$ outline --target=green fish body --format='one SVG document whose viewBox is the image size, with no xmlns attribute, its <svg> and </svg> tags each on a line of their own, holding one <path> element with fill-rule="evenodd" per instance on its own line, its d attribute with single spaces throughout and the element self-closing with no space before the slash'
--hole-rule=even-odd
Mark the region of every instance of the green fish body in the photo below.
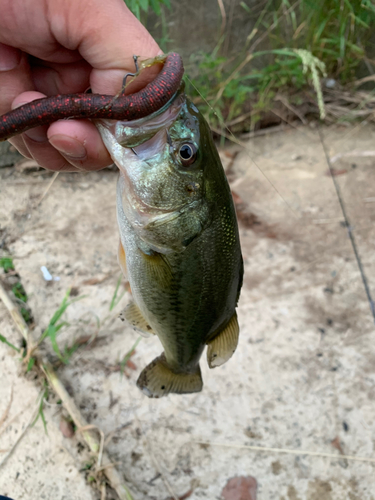
<svg viewBox="0 0 375 500">
<path fill-rule="evenodd" d="M 239 330 L 235 311 L 242 283 L 243 267 L 236 216 L 229 186 L 208 125 L 197 109 L 181 92 L 166 108 L 152 117 L 131 122 L 101 121 L 98 127 L 108 150 L 120 170 L 117 192 L 117 213 L 121 239 L 119 257 L 120 264 L 129 281 L 134 299 L 122 313 L 132 326 L 142 332 L 157 334 L 165 351 L 143 370 L 137 382 L 138 387 L 149 397 L 160 397 L 169 393 L 188 393 L 201 391 L 203 385 L 199 365 L 199 360 L 206 344 L 209 367 L 219 366 L 230 358 L 237 346 Z"/>
</svg>

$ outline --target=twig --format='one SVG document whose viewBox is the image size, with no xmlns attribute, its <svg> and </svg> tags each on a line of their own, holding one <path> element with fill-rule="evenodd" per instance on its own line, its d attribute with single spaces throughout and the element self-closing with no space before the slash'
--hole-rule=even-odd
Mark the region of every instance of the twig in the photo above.
<svg viewBox="0 0 375 500">
<path fill-rule="evenodd" d="M 57 172 L 54 173 L 54 174 L 48 185 L 43 193 L 35 203 L 33 207 L 34 208 L 36 208 L 42 201 L 45 197 L 52 186 L 56 179 L 59 174 L 58 170 Z"/>
<path fill-rule="evenodd" d="M 40 404 L 45 392 L 45 391 L 44 387 L 40 392 L 38 397 L 36 406 L 30 418 L 25 427 L 11 448 L 8 452 L 0 462 L 0 468 L 4 465 L 15 449 L 19 443 L 26 433 L 27 431 L 34 421 L 38 413 L 40 408 Z"/>
<path fill-rule="evenodd" d="M 219 7 L 222 19 L 222 20 L 219 39 L 221 39 L 224 34 L 226 25 L 226 20 L 227 18 L 224 5 L 223 0 L 217 0 Z"/>
<path fill-rule="evenodd" d="M 275 453 L 282 453 L 296 455 L 302 455 L 336 459 L 345 459 L 351 461 L 358 461 L 370 463 L 375 463 L 375 458 L 370 458 L 366 457 L 327 453 L 318 452 L 303 450 L 297 450 L 280 448 L 264 447 L 257 446 L 245 445 L 222 443 L 209 442 L 201 441 L 189 441 L 192 443 L 213 446 L 227 447 L 231 448 L 240 449 L 246 449 L 254 451 L 270 452 Z"/>
<path fill-rule="evenodd" d="M 6 429 L 15 421 L 16 421 L 19 416 L 27 409 L 29 408 L 32 401 L 31 400 L 28 404 L 12 418 L 8 421 L 7 425 L 0 431 L 0 437 Z"/>
<path fill-rule="evenodd" d="M 98 454 L 97 467 L 100 468 L 102 460 L 104 447 L 105 437 L 104 433 L 101 429 L 94 425 L 90 424 L 84 427 L 80 428 L 78 428 L 78 431 L 81 432 L 92 429 L 96 429 L 99 433 L 101 437 L 100 442 L 99 450 Z"/>
<path fill-rule="evenodd" d="M 6 308 L 12 317 L 18 329 L 28 344 L 29 349 L 29 343 L 32 344 L 32 338 L 29 339 L 29 330 L 25 321 L 18 309 L 9 297 L 7 293 L 0 283 L 0 298 L 3 302 Z M 30 348 L 31 350 L 31 345 Z"/>
<path fill-rule="evenodd" d="M 54 390 L 77 427 L 77 428 L 82 429 L 86 427 L 87 423 L 81 414 L 78 408 L 68 393 L 49 362 L 36 352 L 34 355 L 37 359 L 40 366 L 51 386 Z M 101 458 L 101 462 L 103 469 L 111 488 L 115 490 L 120 500 L 129 500 L 128 487 L 123 480 L 120 474 L 110 460 L 106 453 L 102 451 Z M 11 315 L 18 329 L 27 342 L 29 352 L 29 343 L 34 346 L 32 336 L 18 309 L 13 304 L 6 292 L 0 285 L 0 298 Z M 82 432 L 83 437 L 92 452 L 96 454 L 100 454 L 100 442 L 92 430 L 87 430 Z M 8 458 L 9 453 L 3 460 L 0 465 Z M 40 400 L 38 406 L 39 411 Z"/>
<path fill-rule="evenodd" d="M 289 102 L 286 96 L 280 94 L 275 97 L 275 101 L 279 101 L 289 110 L 300 119 L 300 120 L 305 126 L 307 123 L 307 121 L 301 112 L 294 106 Z"/>
<path fill-rule="evenodd" d="M 354 82 L 353 83 L 354 87 L 357 87 L 367 82 L 371 81 L 375 81 L 375 75 L 371 75 L 360 79 Z"/>
<path fill-rule="evenodd" d="M 104 481 L 101 485 L 101 500 L 105 500 L 106 498 L 106 484 Z"/>
<path fill-rule="evenodd" d="M 154 465 L 154 466 L 160 475 L 167 489 L 173 500 L 179 500 L 178 497 L 173 490 L 171 485 L 163 473 L 157 461 L 149 443 L 147 441 L 147 447 L 152 461 Z"/>
<path fill-rule="evenodd" d="M 290 130 L 290 127 L 283 122 L 280 125 L 274 126 L 267 128 L 260 129 L 253 132 L 248 132 L 240 135 L 241 139 L 248 139 L 252 138 L 269 134 L 282 132 Z"/>
<path fill-rule="evenodd" d="M 374 157 L 375 155 L 375 151 L 372 151 L 355 150 L 344 153 L 340 153 L 330 158 L 330 162 L 333 164 L 334 163 L 338 160 L 345 157 Z"/>
<path fill-rule="evenodd" d="M 10 393 L 10 398 L 7 406 L 1 418 L 0 419 L 0 429 L 8 417 L 10 408 L 12 403 L 13 397 L 13 385 L 12 385 Z"/>
</svg>

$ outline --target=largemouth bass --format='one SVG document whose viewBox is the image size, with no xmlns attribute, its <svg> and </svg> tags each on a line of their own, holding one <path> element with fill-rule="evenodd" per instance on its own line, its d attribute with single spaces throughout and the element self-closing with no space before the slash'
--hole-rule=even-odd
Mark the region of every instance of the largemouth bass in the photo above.
<svg viewBox="0 0 375 500">
<path fill-rule="evenodd" d="M 160 397 L 170 393 L 191 393 L 201 391 L 203 384 L 199 365 L 199 361 L 206 344 L 209 368 L 220 366 L 230 358 L 236 349 L 239 333 L 236 310 L 242 284 L 243 266 L 235 211 L 228 183 L 208 125 L 196 107 L 181 92 L 160 111 L 146 118 L 121 122 L 106 120 L 97 124 L 105 144 L 120 172 L 117 188 L 117 214 L 120 233 L 119 262 L 130 284 L 133 300 L 126 308 L 123 315 L 132 326 L 144 334 L 155 333 L 161 341 L 164 351 L 141 372 L 137 382 L 138 387 L 149 397 Z"/>
</svg>

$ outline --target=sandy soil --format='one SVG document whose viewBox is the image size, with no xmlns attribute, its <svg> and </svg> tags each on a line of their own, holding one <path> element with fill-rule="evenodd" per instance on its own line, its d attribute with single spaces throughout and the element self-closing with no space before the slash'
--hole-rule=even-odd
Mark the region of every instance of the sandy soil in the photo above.
<svg viewBox="0 0 375 500">
<path fill-rule="evenodd" d="M 137 340 L 137 335 L 116 318 L 130 297 L 124 281 L 120 286 L 125 295 L 111 313 L 109 309 L 118 278 L 115 208 L 116 173 L 111 171 L 88 174 L 60 174 L 44 199 L 39 202 L 52 174 L 29 173 L 7 168 L 0 170 L 0 241 L 6 242 L 27 293 L 35 322 L 34 336 L 40 336 L 70 286 L 82 299 L 69 307 L 64 318 L 72 325 L 63 329 L 58 341 L 62 349 L 83 335 L 97 335 L 96 342 L 74 353 L 69 364 L 57 370 L 87 420 L 112 436 L 107 445 L 107 451 L 133 489 L 135 500 L 167 500 L 173 491 L 177 498 L 192 490 L 189 499 L 218 499 L 229 477 L 251 474 L 258 482 L 258 500 L 370 500 L 375 498 L 375 330 L 371 313 L 317 130 L 306 127 L 248 140 L 246 147 L 224 150 L 223 156 L 238 208 L 245 268 L 245 280 L 238 311 L 241 330 L 240 344 L 234 357 L 223 367 L 210 371 L 202 358 L 204 389 L 200 394 L 149 400 L 134 385 L 140 370 L 162 351 L 157 337 L 140 341 L 132 360 L 135 366 L 122 377 L 115 367 Z M 63 412 L 51 394 L 45 406 L 48 436 L 39 420 L 26 434 L 7 462 L 0 469 L 0 493 L 19 499 L 37 500 L 41 498 L 96 499 L 101 495 L 86 482 L 84 469 L 91 460 L 78 433 L 71 439 L 63 437 L 58 427 Z M 371 291 L 375 295 L 374 283 L 375 157 L 360 155 L 364 151 L 375 151 L 375 128 L 368 126 L 325 128 L 323 134 L 330 156 L 352 152 L 333 163 Z M 26 378 L 20 373 L 18 355 L 0 343 L 0 419 L 7 406 L 12 386 L 14 395 L 8 418 L 0 430 L 0 461 L 33 414 L 41 386 L 33 375 Z M 0 305 L 0 333 L 19 346 L 19 336 L 5 310 Z M 247 449 L 243 445 L 293 450 L 293 454 Z M 44 266 L 60 281 L 45 282 L 40 267 Z M 373 463 L 342 458 L 341 454 L 372 459 Z M 48 340 L 43 347 L 52 360 L 56 358 Z M 107 498 L 117 498 L 110 491 Z"/>
</svg>

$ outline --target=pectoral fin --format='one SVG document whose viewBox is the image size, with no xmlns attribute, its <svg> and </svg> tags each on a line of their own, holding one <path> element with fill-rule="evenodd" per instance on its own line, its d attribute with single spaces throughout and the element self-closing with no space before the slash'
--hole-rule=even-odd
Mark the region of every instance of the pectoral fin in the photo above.
<svg viewBox="0 0 375 500">
<path fill-rule="evenodd" d="M 156 286 L 160 287 L 162 289 L 169 289 L 173 278 L 171 269 L 168 263 L 162 255 L 154 251 L 150 254 L 146 254 L 140 250 L 143 260 L 146 274 L 147 274 L 150 281 L 154 281 Z"/>
<path fill-rule="evenodd" d="M 220 366 L 230 359 L 237 347 L 239 335 L 239 327 L 236 312 L 234 314 L 226 326 L 213 340 L 208 342 L 207 355 L 207 361 L 210 368 Z"/>
<path fill-rule="evenodd" d="M 155 333 L 144 317 L 142 313 L 138 307 L 134 302 L 130 302 L 120 314 L 119 316 L 122 321 L 126 320 L 129 324 L 143 336 L 148 338 L 151 334 L 155 334 Z"/>
<path fill-rule="evenodd" d="M 148 365 L 141 373 L 137 381 L 138 388 L 146 395 L 151 398 L 159 398 L 170 393 L 182 394 L 200 392 L 203 386 L 200 369 L 198 364 L 196 371 L 192 373 L 175 373 L 169 368 L 164 353 Z"/>
</svg>

